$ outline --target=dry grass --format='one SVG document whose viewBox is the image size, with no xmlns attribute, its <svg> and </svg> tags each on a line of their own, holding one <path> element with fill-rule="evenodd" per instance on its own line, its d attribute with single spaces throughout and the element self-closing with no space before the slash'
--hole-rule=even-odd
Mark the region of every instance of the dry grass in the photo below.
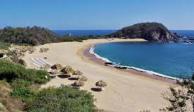
<svg viewBox="0 0 194 112">
<path fill-rule="evenodd" d="M 25 104 L 21 103 L 23 102 L 10 96 L 10 93 L 12 90 L 9 84 L 4 81 L 0 81 L 0 102 L 1 106 L 0 107 L 0 111 L 7 112 L 14 112 L 22 110 L 24 105 Z"/>
</svg>

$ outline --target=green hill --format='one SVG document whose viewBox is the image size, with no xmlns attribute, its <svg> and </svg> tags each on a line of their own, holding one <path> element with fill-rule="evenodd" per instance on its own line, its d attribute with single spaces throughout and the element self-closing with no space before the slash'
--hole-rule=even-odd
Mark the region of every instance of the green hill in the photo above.
<svg viewBox="0 0 194 112">
<path fill-rule="evenodd" d="M 137 23 L 139 24 L 134 24 L 134 25 L 123 28 L 120 30 L 116 32 L 109 35 L 109 37 L 114 37 L 131 38 L 141 38 L 145 39 L 149 41 L 160 41 L 164 42 L 171 41 L 175 41 L 177 38 L 177 36 L 170 32 L 165 26 L 160 23 Z"/>
<path fill-rule="evenodd" d="M 42 27 L 33 26 L 35 27 L 27 27 L 23 28 L 19 27 L 16 28 L 8 27 L 5 28 L 0 30 L 0 41 L 2 42 L 18 44 L 22 44 L 37 45 L 53 42 L 57 41 L 57 36 L 51 31 L 45 28 L 40 28 Z"/>
</svg>

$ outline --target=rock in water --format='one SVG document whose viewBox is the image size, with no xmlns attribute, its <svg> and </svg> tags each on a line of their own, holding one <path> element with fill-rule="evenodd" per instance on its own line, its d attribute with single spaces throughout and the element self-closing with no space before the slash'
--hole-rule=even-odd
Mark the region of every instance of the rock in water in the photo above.
<svg viewBox="0 0 194 112">
<path fill-rule="evenodd" d="M 177 36 L 169 31 L 165 26 L 160 23 L 140 23 L 138 24 L 137 24 L 130 26 L 124 28 L 116 32 L 109 35 L 109 37 L 113 37 L 128 38 L 142 38 L 149 41 L 167 42 L 171 41 L 175 41 L 177 40 Z"/>
</svg>

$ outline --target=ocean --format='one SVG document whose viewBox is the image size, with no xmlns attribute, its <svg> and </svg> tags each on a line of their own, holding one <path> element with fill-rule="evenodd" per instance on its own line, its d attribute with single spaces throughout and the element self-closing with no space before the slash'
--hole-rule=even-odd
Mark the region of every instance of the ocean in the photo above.
<svg viewBox="0 0 194 112">
<path fill-rule="evenodd" d="M 96 56 L 106 61 L 109 61 L 117 65 L 124 66 L 141 71 L 143 71 L 152 74 L 169 77 L 172 78 L 191 78 L 191 77 L 194 72 L 194 44 L 178 43 L 161 43 L 139 42 L 135 42 L 131 43 L 123 42 L 119 42 L 115 43 L 112 43 L 98 44 L 92 49 Z M 79 36 L 94 35 L 104 35 L 109 34 L 115 31 L 116 30 L 77 30 L 69 31 L 71 30 L 65 31 L 56 32 L 61 34 L 60 35 L 68 34 L 71 33 L 71 35 Z M 192 38 L 194 37 L 194 31 L 190 30 L 172 30 L 172 32 L 175 32 L 180 35 Z"/>
<path fill-rule="evenodd" d="M 100 35 L 104 35 L 112 33 L 116 31 L 117 30 L 53 30 L 55 33 L 61 36 L 65 35 L 76 36 L 85 36 L 94 35 L 95 36 Z"/>
<path fill-rule="evenodd" d="M 95 53 L 101 58 L 107 61 L 112 62 L 115 64 L 129 67 L 137 70 L 141 69 L 141 71 L 142 71 L 153 74 L 164 75 L 171 77 L 180 78 L 190 78 L 194 72 L 194 44 L 174 43 L 159 43 L 139 42 L 135 43 L 135 42 L 131 43 L 125 42 L 119 42 L 117 43 L 113 43 L 99 44 L 94 47 L 94 53 Z"/>
<path fill-rule="evenodd" d="M 78 36 L 82 36 L 95 35 L 93 36 L 101 35 L 105 35 L 110 34 L 118 30 L 53 30 L 55 33 L 61 36 L 65 35 Z M 170 30 L 173 32 L 178 34 L 182 36 L 193 37 L 194 39 L 194 30 Z"/>
</svg>

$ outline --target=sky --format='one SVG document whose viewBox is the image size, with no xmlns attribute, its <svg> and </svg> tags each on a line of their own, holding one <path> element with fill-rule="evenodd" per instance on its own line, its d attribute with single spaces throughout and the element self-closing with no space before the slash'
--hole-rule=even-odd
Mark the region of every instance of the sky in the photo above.
<svg viewBox="0 0 194 112">
<path fill-rule="evenodd" d="M 102 29 L 117 29 L 137 23 L 142 22 L 158 22 L 162 23 L 170 29 L 173 30 L 194 30 L 194 0 L 0 0 L 0 28 L 7 26 L 18 27 L 33 26 L 35 25 L 49 28 L 55 30 L 75 30 Z"/>
</svg>

